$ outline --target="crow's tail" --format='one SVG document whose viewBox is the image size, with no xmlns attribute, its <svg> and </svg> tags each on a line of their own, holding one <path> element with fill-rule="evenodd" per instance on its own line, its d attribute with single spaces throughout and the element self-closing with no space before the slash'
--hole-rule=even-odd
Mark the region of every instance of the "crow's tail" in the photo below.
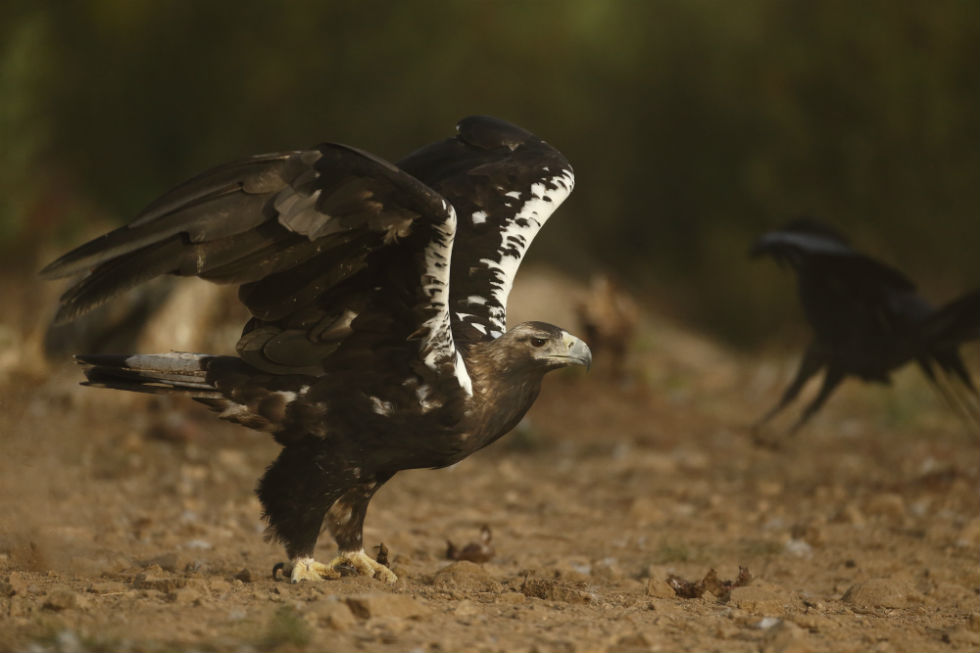
<svg viewBox="0 0 980 653">
<path fill-rule="evenodd" d="M 944 305 L 927 318 L 923 326 L 923 335 L 925 339 L 936 350 L 955 348 L 964 343 L 974 340 L 980 339 L 980 288 L 966 294 Z"/>
<path fill-rule="evenodd" d="M 959 353 L 961 344 L 980 339 L 980 288 L 966 294 L 948 303 L 932 313 L 923 323 L 921 335 L 927 351 L 918 361 L 921 368 L 932 383 L 957 412 L 965 416 L 974 424 L 980 423 L 980 397 L 972 377 Z"/>
<path fill-rule="evenodd" d="M 100 355 L 78 355 L 75 360 L 86 367 L 84 372 L 88 380 L 84 385 L 150 393 L 182 393 L 197 399 L 215 399 L 223 396 L 208 379 L 208 369 L 212 362 L 221 357 L 199 354 L 173 352 L 165 354 Z"/>
</svg>

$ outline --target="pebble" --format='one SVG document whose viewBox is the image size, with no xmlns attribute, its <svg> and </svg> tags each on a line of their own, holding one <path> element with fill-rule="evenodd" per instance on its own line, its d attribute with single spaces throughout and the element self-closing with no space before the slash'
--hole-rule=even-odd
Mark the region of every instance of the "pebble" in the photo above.
<svg viewBox="0 0 980 653">
<path fill-rule="evenodd" d="M 365 619 L 380 617 L 395 617 L 404 619 L 421 617 L 427 615 L 431 612 L 430 608 L 417 600 L 402 594 L 377 593 L 347 597 L 346 603 L 351 613 L 358 618 Z"/>
<path fill-rule="evenodd" d="M 36 590 L 32 575 L 28 573 L 15 571 L 10 573 L 7 582 L 14 593 L 23 596 Z"/>
<path fill-rule="evenodd" d="M 736 588 L 732 590 L 730 602 L 735 606 L 754 614 L 760 614 L 764 616 L 782 615 L 795 603 L 795 599 L 782 587 L 756 580 L 752 584 Z"/>
<path fill-rule="evenodd" d="M 955 542 L 957 546 L 962 548 L 977 549 L 980 545 L 980 517 L 975 517 L 970 521 L 961 529 L 956 538 Z"/>
<path fill-rule="evenodd" d="M 104 594 L 124 592 L 128 589 L 127 585 L 118 581 L 103 581 L 90 584 L 86 591 L 97 594 Z"/>
<path fill-rule="evenodd" d="M 168 595 L 169 599 L 178 604 L 187 605 L 202 605 L 207 597 L 205 592 L 198 587 L 192 586 L 186 586 L 178 589 Z"/>
<path fill-rule="evenodd" d="M 892 522 L 899 523 L 904 520 L 906 513 L 906 505 L 902 496 L 896 493 L 879 493 L 870 498 L 865 505 L 864 512 L 868 515 L 884 519 Z"/>
<path fill-rule="evenodd" d="M 68 588 L 59 588 L 53 590 L 45 596 L 43 603 L 45 609 L 57 611 L 87 607 L 89 601 Z"/>
<path fill-rule="evenodd" d="M 784 548 L 785 552 L 790 555 L 801 558 L 811 558 L 813 555 L 813 549 L 807 541 L 800 539 L 790 539 L 785 543 Z"/>
<path fill-rule="evenodd" d="M 853 525 L 859 527 L 863 526 L 866 522 L 866 518 L 859 508 L 853 503 L 849 503 L 843 507 L 836 516 L 835 520 L 841 522 Z"/>
<path fill-rule="evenodd" d="M 858 609 L 891 608 L 904 608 L 909 606 L 911 602 L 920 602 L 921 598 L 908 582 L 897 578 L 874 578 L 851 586 L 842 597 L 843 601 Z"/>
<path fill-rule="evenodd" d="M 652 577 L 648 579 L 645 591 L 646 595 L 659 598 L 676 598 L 676 594 L 673 589 L 669 586 L 665 579 L 666 574 Z"/>
<path fill-rule="evenodd" d="M 756 624 L 756 628 L 763 630 L 767 630 L 783 622 L 781 619 L 774 617 L 765 617 Z"/>
<path fill-rule="evenodd" d="M 815 651 L 817 647 L 812 638 L 807 632 L 792 622 L 782 621 L 767 630 L 762 640 L 762 653 L 769 653 Z"/>
<path fill-rule="evenodd" d="M 578 588 L 554 579 L 526 578 L 521 588 L 522 593 L 529 597 L 572 603 L 585 603 L 594 599 L 590 593 Z"/>
<path fill-rule="evenodd" d="M 496 597 L 496 601 L 500 603 L 511 604 L 520 604 L 526 602 L 527 598 L 522 592 L 512 592 L 504 592 Z"/>
<path fill-rule="evenodd" d="M 328 600 L 312 603 L 315 607 L 312 613 L 315 617 L 319 625 L 341 632 L 346 631 L 356 625 L 357 620 L 346 602 L 335 599 L 328 599 Z"/>
<path fill-rule="evenodd" d="M 640 526 L 655 524 L 666 520 L 666 514 L 661 506 L 662 502 L 649 497 L 641 497 L 634 498 L 628 510 L 628 515 L 631 521 Z"/>
<path fill-rule="evenodd" d="M 469 591 L 487 591 L 498 593 L 502 590 L 500 583 L 494 580 L 481 565 L 468 561 L 457 561 L 445 567 L 435 574 L 432 585 L 440 589 L 451 589 Z"/>
<path fill-rule="evenodd" d="M 954 607 L 965 612 L 969 612 L 977 609 L 977 594 L 973 591 L 961 585 L 954 583 L 944 582 L 939 584 L 929 592 L 929 597 L 938 604 Z M 974 613 L 977 618 L 980 624 L 980 616 Z"/>
<path fill-rule="evenodd" d="M 178 555 L 173 552 L 162 554 L 140 562 L 140 566 L 144 568 L 155 566 L 161 569 L 172 573 L 177 571 L 178 565 Z"/>
<path fill-rule="evenodd" d="M 186 579 L 178 577 L 163 575 L 162 571 L 158 572 L 148 570 L 147 572 L 137 575 L 133 582 L 133 587 L 137 589 L 145 589 L 154 590 L 166 593 L 172 592 L 186 584 Z"/>
<path fill-rule="evenodd" d="M 213 578 L 208 581 L 208 587 L 212 593 L 221 594 L 231 591 L 233 585 L 228 581 L 221 578 Z"/>
</svg>

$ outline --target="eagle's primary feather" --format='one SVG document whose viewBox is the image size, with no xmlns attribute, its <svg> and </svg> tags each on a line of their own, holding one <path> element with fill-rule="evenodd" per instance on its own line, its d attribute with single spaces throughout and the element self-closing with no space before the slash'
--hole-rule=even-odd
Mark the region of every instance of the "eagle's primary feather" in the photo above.
<svg viewBox="0 0 980 653">
<path fill-rule="evenodd" d="M 570 164 L 558 151 L 526 130 L 491 117 L 469 117 L 458 123 L 456 136 L 424 147 L 395 165 L 352 147 L 328 143 L 309 149 L 257 156 L 217 167 L 185 182 L 149 205 L 134 221 L 74 250 L 41 270 L 48 279 L 85 273 L 63 296 L 57 319 L 66 322 L 126 289 L 161 274 L 192 275 L 217 282 L 239 284 L 239 297 L 252 314 L 237 345 L 238 357 L 185 354 L 81 356 L 90 384 L 146 392 L 183 392 L 220 412 L 220 417 L 271 433 L 284 448 L 259 482 L 258 491 L 272 535 L 285 545 L 293 581 L 335 576 L 340 561 L 390 581 L 395 576 L 363 554 L 362 527 L 367 505 L 379 487 L 401 469 L 448 466 L 500 437 L 515 426 L 535 400 L 544 373 L 566 365 L 591 363 L 591 353 L 582 341 L 553 325 L 529 321 L 506 332 L 506 301 L 519 265 L 535 234 L 572 190 L 574 178 Z M 325 565 L 312 560 L 318 534 L 328 528 L 340 548 L 340 557 Z"/>
</svg>

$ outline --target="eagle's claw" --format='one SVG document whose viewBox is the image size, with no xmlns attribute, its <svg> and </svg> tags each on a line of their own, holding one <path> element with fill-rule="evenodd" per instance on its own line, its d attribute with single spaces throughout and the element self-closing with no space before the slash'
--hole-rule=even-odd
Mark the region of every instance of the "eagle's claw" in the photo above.
<svg viewBox="0 0 980 653">
<path fill-rule="evenodd" d="M 310 557 L 297 558 L 290 561 L 277 563 L 272 570 L 273 579 L 278 579 L 279 572 L 288 577 L 293 584 L 304 580 L 313 581 L 339 578 L 343 575 L 354 575 L 358 574 L 377 578 L 389 584 L 396 582 L 397 577 L 390 569 L 370 558 L 363 550 L 341 553 L 328 564 L 319 563 Z"/>
</svg>

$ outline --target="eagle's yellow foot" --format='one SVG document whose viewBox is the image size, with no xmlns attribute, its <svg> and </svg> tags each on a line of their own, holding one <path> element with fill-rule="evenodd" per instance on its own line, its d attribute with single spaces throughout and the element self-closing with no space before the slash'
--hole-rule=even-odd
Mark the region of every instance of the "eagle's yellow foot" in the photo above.
<svg viewBox="0 0 980 653">
<path fill-rule="evenodd" d="M 292 583 L 297 583 L 304 580 L 313 581 L 338 578 L 342 576 L 339 566 L 352 566 L 359 574 L 377 578 L 390 584 L 396 582 L 397 576 L 388 568 L 369 557 L 363 550 L 343 552 L 327 564 L 320 563 L 309 557 L 297 558 L 287 563 L 278 563 L 273 569 L 273 578 L 276 578 L 279 571 L 289 576 Z"/>
<path fill-rule="evenodd" d="M 338 556 L 331 561 L 327 566 L 334 570 L 341 565 L 351 565 L 359 574 L 377 578 L 387 583 L 392 584 L 397 581 L 397 577 L 389 568 L 373 559 L 365 553 L 363 549 L 355 551 L 341 552 Z"/>
<path fill-rule="evenodd" d="M 295 558 L 287 563 L 277 563 L 273 569 L 273 579 L 277 578 L 280 570 L 284 575 L 288 575 L 292 583 L 297 583 L 304 580 L 316 581 L 339 578 L 341 573 L 330 566 L 316 561 L 312 557 Z"/>
</svg>

